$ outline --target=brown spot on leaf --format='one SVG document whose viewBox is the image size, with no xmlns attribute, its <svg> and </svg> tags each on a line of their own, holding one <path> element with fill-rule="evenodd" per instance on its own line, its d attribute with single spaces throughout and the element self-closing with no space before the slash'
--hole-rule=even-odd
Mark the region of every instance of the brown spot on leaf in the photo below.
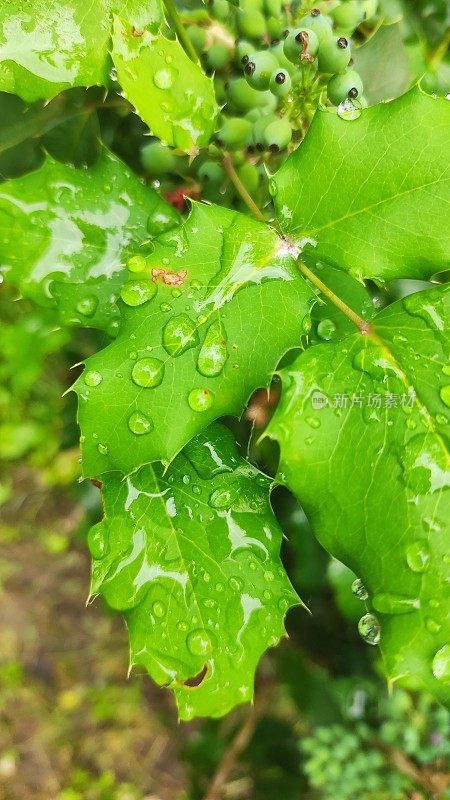
<svg viewBox="0 0 450 800">
<path fill-rule="evenodd" d="M 152 268 L 152 279 L 154 283 L 160 278 L 165 285 L 170 286 L 179 286 L 183 284 L 185 280 L 187 275 L 187 271 L 186 269 L 175 272 L 161 268 Z"/>
<path fill-rule="evenodd" d="M 200 672 L 196 675 L 189 678 L 184 682 L 184 686 L 188 688 L 196 688 L 200 686 L 207 674 L 208 668 L 207 664 L 205 664 Z"/>
</svg>

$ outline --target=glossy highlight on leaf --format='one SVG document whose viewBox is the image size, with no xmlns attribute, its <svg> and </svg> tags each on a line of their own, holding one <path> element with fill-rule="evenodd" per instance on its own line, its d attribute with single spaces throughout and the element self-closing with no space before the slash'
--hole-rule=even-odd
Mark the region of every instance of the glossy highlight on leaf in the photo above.
<svg viewBox="0 0 450 800">
<path fill-rule="evenodd" d="M 89 545 L 94 560 L 91 589 L 93 595 L 101 594 L 112 607 L 124 612 L 130 639 L 130 664 L 145 667 L 156 682 L 171 689 L 175 694 L 180 718 L 186 720 L 199 716 L 222 716 L 234 706 L 252 700 L 255 669 L 262 654 L 284 635 L 284 617 L 287 609 L 300 602 L 289 582 L 279 557 L 281 532 L 269 504 L 270 480 L 240 457 L 230 431 L 215 422 L 180 453 L 166 472 L 161 465 L 145 466 L 124 480 L 122 475 L 114 472 L 103 476 L 104 520 L 89 531 Z"/>
<path fill-rule="evenodd" d="M 363 109 L 358 119 L 344 120 L 329 110 L 317 111 L 307 135 L 296 151 L 292 153 L 272 179 L 277 216 L 283 231 L 291 237 L 304 242 L 311 257 L 328 262 L 346 271 L 359 280 L 366 278 L 389 280 L 402 277 L 424 279 L 448 267 L 449 227 L 446 221 L 450 199 L 450 179 L 446 145 L 450 123 L 450 104 L 444 98 L 431 98 L 416 88 L 394 101 Z"/>
<path fill-rule="evenodd" d="M 39 99 L 51 99 L 66 88 L 77 86 L 108 85 L 111 62 L 109 52 L 113 13 L 125 13 L 137 32 L 146 27 L 155 32 L 162 22 L 162 10 L 160 0 L 149 0 L 144 3 L 137 0 L 92 0 L 87 4 L 74 0 L 65 0 L 64 4 L 56 0 L 35 0 L 27 5 L 19 0 L 5 0 L 0 6 L 0 90 L 16 94 L 29 103 Z"/>
<path fill-rule="evenodd" d="M 158 460 L 170 461 L 189 440 L 214 420 L 225 414 L 240 415 L 253 389 L 268 385 L 281 357 L 289 348 L 299 346 L 315 296 L 300 274 L 283 241 L 270 227 L 231 210 L 195 203 L 189 218 L 183 225 L 159 237 L 142 273 L 133 272 L 132 277 L 157 288 L 157 294 L 140 305 L 121 303 L 121 333 L 113 343 L 86 361 L 86 369 L 98 371 L 104 379 L 96 388 L 87 387 L 82 375 L 74 387 L 79 399 L 79 421 L 84 438 L 82 448 L 84 475 L 95 476 L 113 469 L 129 474 L 142 464 Z M 161 383 L 152 387 L 139 387 L 133 379 L 136 358 L 157 358 L 165 365 Z M 152 419 L 155 427 L 137 438 L 130 429 L 129 418 L 135 411 Z M 98 441 L 108 444 L 107 454 L 98 453 Z"/>
<path fill-rule="evenodd" d="M 127 99 L 132 103 L 140 117 L 147 123 L 152 133 L 168 145 L 196 154 L 199 148 L 207 144 L 213 132 L 219 109 L 216 102 L 212 79 L 207 77 L 198 65 L 191 61 L 177 40 L 166 39 L 162 34 L 155 36 L 145 30 L 140 37 L 135 35 L 129 21 L 125 22 L 122 14 L 122 19 L 116 18 L 113 36 L 113 58 L 119 82 Z"/>
<path fill-rule="evenodd" d="M 283 387 L 282 400 L 266 432 L 280 443 L 281 453 L 279 476 L 299 499 L 321 544 L 356 573 L 368 594 L 368 616 L 376 618 L 370 629 L 380 644 L 389 681 L 405 680 L 410 686 L 424 688 L 450 704 L 450 676 L 434 666 L 450 637 L 450 560 L 448 554 L 450 503 L 449 409 L 442 397 L 442 389 L 450 385 L 448 320 L 450 313 L 450 285 L 411 295 L 382 311 L 373 322 L 373 331 L 367 335 L 355 334 L 333 345 L 329 343 L 312 347 L 281 373 Z M 371 626 L 361 623 L 364 632 Z"/>
<path fill-rule="evenodd" d="M 119 314 L 116 301 L 127 274 L 124 268 L 127 259 L 137 251 L 145 253 L 151 250 L 151 238 L 178 223 L 179 217 L 175 210 L 152 189 L 145 187 L 116 156 L 104 149 L 98 161 L 88 169 L 77 169 L 60 163 L 48 157 L 40 168 L 22 177 L 9 180 L 0 186 L 0 262 L 4 279 L 18 289 L 24 297 L 32 299 L 41 305 L 57 308 L 60 322 L 66 325 L 76 325 L 103 329 L 113 335 L 118 332 Z"/>
</svg>

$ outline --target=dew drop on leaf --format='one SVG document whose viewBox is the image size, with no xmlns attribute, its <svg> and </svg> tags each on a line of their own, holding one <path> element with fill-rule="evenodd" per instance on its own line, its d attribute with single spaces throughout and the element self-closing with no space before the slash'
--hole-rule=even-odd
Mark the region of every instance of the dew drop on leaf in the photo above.
<svg viewBox="0 0 450 800">
<path fill-rule="evenodd" d="M 416 493 L 424 495 L 430 492 L 434 492 L 450 486 L 450 474 L 448 460 L 445 447 L 442 446 L 442 441 L 438 438 L 433 439 L 425 434 L 420 434 L 411 438 L 407 443 L 400 457 L 400 461 L 403 468 L 403 482 Z"/>
<path fill-rule="evenodd" d="M 450 364 L 445 364 L 442 368 L 442 373 L 447 376 L 450 376 Z"/>
<path fill-rule="evenodd" d="M 420 573 L 427 572 L 430 566 L 430 562 L 431 556 L 429 547 L 426 541 L 416 541 L 408 546 L 406 552 L 406 560 L 409 567 L 413 572 Z"/>
<path fill-rule="evenodd" d="M 372 604 L 376 611 L 385 614 L 390 614 L 394 615 L 399 614 L 405 614 L 410 613 L 416 610 L 420 607 L 420 602 L 418 599 L 400 595 L 387 593 L 375 594 L 372 600 Z"/>
<path fill-rule="evenodd" d="M 175 81 L 177 76 L 177 72 L 172 68 L 168 66 L 168 67 L 156 71 L 153 77 L 153 81 L 156 87 L 160 89 L 170 89 Z"/>
<path fill-rule="evenodd" d="M 211 639 L 211 635 L 207 633 L 204 629 L 199 629 L 190 632 L 187 637 L 186 643 L 189 650 L 193 655 L 203 656 L 207 656 L 211 654 L 213 649 L 213 644 Z"/>
<path fill-rule="evenodd" d="M 230 485 L 232 486 L 219 488 L 212 492 L 208 501 L 210 506 L 215 509 L 230 508 L 236 498 L 238 497 L 239 491 L 237 485 Z"/>
<path fill-rule="evenodd" d="M 145 388 L 153 388 L 159 386 L 163 380 L 164 372 L 164 364 L 160 359 L 154 358 L 141 358 L 134 364 L 131 375 L 133 382 L 138 386 Z"/>
<path fill-rule="evenodd" d="M 431 617 L 427 617 L 425 620 L 425 626 L 428 632 L 432 634 L 437 634 L 440 632 L 442 625 L 439 623 Z"/>
<path fill-rule="evenodd" d="M 199 339 L 196 325 L 190 317 L 185 314 L 181 314 L 171 318 L 166 324 L 163 330 L 163 344 L 168 354 L 175 357 L 180 355 L 189 349 L 199 344 Z"/>
<path fill-rule="evenodd" d="M 83 298 L 77 303 L 76 308 L 77 311 L 84 316 L 89 318 L 93 317 L 97 309 L 98 305 L 98 298 L 94 295 L 88 295 Z"/>
<path fill-rule="evenodd" d="M 107 445 L 103 444 L 104 443 L 99 443 L 97 446 L 98 451 L 101 455 L 105 455 L 108 453 L 108 449 Z"/>
<path fill-rule="evenodd" d="M 358 630 L 360 635 L 367 644 L 376 645 L 380 642 L 381 636 L 381 630 L 379 622 L 376 616 L 370 613 L 367 613 L 358 621 Z"/>
<path fill-rule="evenodd" d="M 84 376 L 84 381 L 87 386 L 91 387 L 95 387 L 99 385 L 102 381 L 103 377 L 101 373 L 95 370 L 88 370 Z"/>
<path fill-rule="evenodd" d="M 157 291 L 157 285 L 151 281 L 140 279 L 135 279 L 125 283 L 121 290 L 121 299 L 129 306 L 134 307 L 142 305 L 153 298 Z"/>
<path fill-rule="evenodd" d="M 359 600 L 363 601 L 368 598 L 368 593 L 363 583 L 360 578 L 356 578 L 351 585 L 351 589 L 353 593 Z"/>
<path fill-rule="evenodd" d="M 144 256 L 140 255 L 135 255 L 130 258 L 127 263 L 127 267 L 130 272 L 143 272 L 146 267 L 146 260 Z"/>
<path fill-rule="evenodd" d="M 442 401 L 446 406 L 450 408 L 450 384 L 443 386 L 440 390 L 440 397 Z"/>
<path fill-rule="evenodd" d="M 317 333 L 320 338 L 326 341 L 328 341 L 332 339 L 336 331 L 336 325 L 332 320 L 328 319 L 323 319 L 318 323 L 317 328 Z"/>
<path fill-rule="evenodd" d="M 91 554 L 94 559 L 100 559 L 107 554 L 109 547 L 107 528 L 104 523 L 100 523 L 91 528 L 88 534 L 88 545 Z"/>
<path fill-rule="evenodd" d="M 450 645 L 446 644 L 436 652 L 432 662 L 432 671 L 435 678 L 446 684 L 450 684 Z"/>
<path fill-rule="evenodd" d="M 160 304 L 160 310 L 164 313 L 170 312 L 172 310 L 172 306 L 169 304 L 165 302 Z"/>
<path fill-rule="evenodd" d="M 152 610 L 155 617 L 159 618 L 163 618 L 166 614 L 166 607 L 163 603 L 159 601 L 155 601 L 152 606 Z"/>
<path fill-rule="evenodd" d="M 140 411 L 137 410 L 131 414 L 128 420 L 128 426 L 132 433 L 137 435 L 141 435 L 146 434 L 152 431 L 154 427 L 152 420 Z"/>
<path fill-rule="evenodd" d="M 207 332 L 198 357 L 197 366 L 198 371 L 204 376 L 213 377 L 219 375 L 222 371 L 228 357 L 226 337 L 223 326 L 218 320 L 212 323 Z"/>
<path fill-rule="evenodd" d="M 203 389 L 194 389 L 189 393 L 188 402 L 192 410 L 199 412 L 203 412 L 209 410 L 212 406 L 214 401 L 214 397 L 212 392 L 205 388 Z"/>
</svg>

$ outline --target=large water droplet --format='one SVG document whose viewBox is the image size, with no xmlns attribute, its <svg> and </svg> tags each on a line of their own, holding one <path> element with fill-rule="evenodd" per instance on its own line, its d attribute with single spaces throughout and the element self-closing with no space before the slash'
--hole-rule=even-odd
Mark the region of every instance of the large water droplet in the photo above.
<svg viewBox="0 0 450 800">
<path fill-rule="evenodd" d="M 438 650 L 435 655 L 432 662 L 432 671 L 435 678 L 446 684 L 450 684 L 450 646 L 448 643 Z"/>
<path fill-rule="evenodd" d="M 336 331 L 336 325 L 332 320 L 328 319 L 322 319 L 317 326 L 317 333 L 320 338 L 324 340 L 328 341 L 332 339 Z"/>
<path fill-rule="evenodd" d="M 105 523 L 101 522 L 91 528 L 88 534 L 88 546 L 93 559 L 102 559 L 109 549 L 108 534 L 108 529 Z"/>
<path fill-rule="evenodd" d="M 128 270 L 134 273 L 137 272 L 143 272 L 146 268 L 147 263 L 146 258 L 142 255 L 135 255 L 128 260 L 127 265 Z"/>
<path fill-rule="evenodd" d="M 385 614 L 390 614 L 394 615 L 411 613 L 420 607 L 420 603 L 419 599 L 390 593 L 375 594 L 372 600 L 372 604 L 376 611 Z"/>
<path fill-rule="evenodd" d="M 188 402 L 192 410 L 199 412 L 203 412 L 208 410 L 212 407 L 214 400 L 214 394 L 209 390 L 205 388 L 201 389 L 194 389 L 189 393 Z"/>
<path fill-rule="evenodd" d="M 152 606 L 152 610 L 155 617 L 159 618 L 163 618 L 165 616 L 166 612 L 166 607 L 163 603 L 159 601 L 155 601 Z"/>
<path fill-rule="evenodd" d="M 362 108 L 361 103 L 357 99 L 353 100 L 346 98 L 338 105 L 337 109 L 337 113 L 340 118 L 346 121 L 352 121 L 357 119 L 361 116 Z"/>
<path fill-rule="evenodd" d="M 450 364 L 445 364 L 442 368 L 442 373 L 447 376 L 450 376 Z"/>
<path fill-rule="evenodd" d="M 95 313 L 97 309 L 99 303 L 98 298 L 94 295 L 87 295 L 78 302 L 76 306 L 76 310 L 81 314 L 86 317 L 91 318 Z"/>
<path fill-rule="evenodd" d="M 160 359 L 154 358 L 141 358 L 134 364 L 131 375 L 133 382 L 140 387 L 149 388 L 154 388 L 162 383 L 164 372 L 164 364 Z"/>
<path fill-rule="evenodd" d="M 156 284 L 151 281 L 142 279 L 135 279 L 125 283 L 121 290 L 121 299 L 128 305 L 134 307 L 141 305 L 152 299 L 156 294 L 157 288 Z"/>
<path fill-rule="evenodd" d="M 128 427 L 133 433 L 137 435 L 141 435 L 146 434 L 152 431 L 154 427 L 152 420 L 140 411 L 136 411 L 131 414 L 128 420 Z"/>
<path fill-rule="evenodd" d="M 196 325 L 190 317 L 185 314 L 181 314 L 171 318 L 166 324 L 163 330 L 163 345 L 167 352 L 172 356 L 179 356 L 187 350 L 200 344 Z"/>
<path fill-rule="evenodd" d="M 156 71 L 153 77 L 153 81 L 156 87 L 160 89 L 167 89 L 171 88 L 173 84 L 176 79 L 176 71 L 169 66 Z"/>
<path fill-rule="evenodd" d="M 422 318 L 433 331 L 442 332 L 445 330 L 445 320 L 443 312 L 441 298 L 434 300 L 431 298 L 424 299 L 422 292 L 417 292 L 404 298 L 403 305 L 409 314 Z"/>
<path fill-rule="evenodd" d="M 366 643 L 372 645 L 376 645 L 380 642 L 381 634 L 381 630 L 379 622 L 375 615 L 368 613 L 359 620 L 358 627 L 359 633 Z"/>
<path fill-rule="evenodd" d="M 187 647 L 193 655 L 203 656 L 207 656 L 211 654 L 213 649 L 213 644 L 211 639 L 211 635 L 207 633 L 204 629 L 198 629 L 189 633 L 187 637 Z"/>
<path fill-rule="evenodd" d="M 404 470 L 402 482 L 416 493 L 423 494 L 437 491 L 450 486 L 450 473 L 448 456 L 442 438 L 437 437 L 432 439 L 430 435 L 418 434 L 409 440 L 400 456 L 400 461 Z"/>
<path fill-rule="evenodd" d="M 278 192 L 278 189 L 276 181 L 272 178 L 270 178 L 268 184 L 268 188 L 269 192 L 272 197 L 276 197 Z"/>
<path fill-rule="evenodd" d="M 414 542 L 407 547 L 406 554 L 406 560 L 409 567 L 413 572 L 419 573 L 423 573 L 429 570 L 431 556 L 429 547 L 426 541 L 423 540 Z"/>
<path fill-rule="evenodd" d="M 91 387 L 95 387 L 99 385 L 102 381 L 103 377 L 101 373 L 95 370 L 88 370 L 84 375 L 84 381 L 87 386 Z"/>
<path fill-rule="evenodd" d="M 225 331 L 220 321 L 216 321 L 212 323 L 207 332 L 198 357 L 197 366 L 198 371 L 205 376 L 212 377 L 220 374 L 228 357 L 227 346 L 225 335 Z"/>
<path fill-rule="evenodd" d="M 446 406 L 450 408 L 450 384 L 443 386 L 440 390 L 440 397 L 442 401 Z"/>
<path fill-rule="evenodd" d="M 351 589 L 353 593 L 359 600 L 363 601 L 368 598 L 368 593 L 363 583 L 360 578 L 356 578 L 351 585 Z"/>
<path fill-rule="evenodd" d="M 234 501 L 239 496 L 239 490 L 237 484 L 220 487 L 211 493 L 209 500 L 209 505 L 214 509 L 230 508 Z"/>
</svg>

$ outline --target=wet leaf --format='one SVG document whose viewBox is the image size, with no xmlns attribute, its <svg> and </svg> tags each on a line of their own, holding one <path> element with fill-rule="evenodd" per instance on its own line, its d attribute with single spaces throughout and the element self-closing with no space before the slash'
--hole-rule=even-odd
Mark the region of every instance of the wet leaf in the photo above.
<svg viewBox="0 0 450 800">
<path fill-rule="evenodd" d="M 450 313 L 450 285 L 409 296 L 382 311 L 374 320 L 372 333 L 365 336 L 356 334 L 335 344 L 318 345 L 302 354 L 292 366 L 282 372 L 283 394 L 267 433 L 281 444 L 279 476 L 299 499 L 321 544 L 356 573 L 368 593 L 367 610 L 361 602 L 361 616 L 367 611 L 378 619 L 386 673 L 390 681 L 404 680 L 414 687 L 426 688 L 444 702 L 450 702 L 450 662 L 446 656 L 450 634 L 450 560 L 448 554 L 450 495 L 449 421 L 450 417 L 450 341 L 445 325 Z M 369 640 L 379 638 L 372 616 L 360 626 Z"/>
<path fill-rule="evenodd" d="M 62 4 L 56 0 L 36 0 L 31 4 L 25 5 L 19 0 L 9 0 L 0 5 L 0 90 L 18 95 L 29 103 L 39 99 L 50 99 L 71 86 L 109 85 L 111 62 L 109 52 L 113 12 L 126 14 L 130 24 L 138 31 L 146 27 L 153 31 L 158 30 L 162 20 L 162 12 L 159 0 L 149 0 L 144 4 L 136 0 L 92 0 L 87 5 L 74 0 L 68 0 Z"/>
<path fill-rule="evenodd" d="M 168 145 L 196 154 L 199 148 L 207 145 L 214 130 L 219 109 L 216 102 L 213 81 L 205 75 L 201 68 L 190 60 L 177 40 L 166 39 L 162 34 L 155 36 L 144 30 L 141 36 L 134 35 L 129 25 L 116 17 L 113 38 L 113 58 L 119 82 L 127 99 L 132 103 L 140 117 L 146 122 L 152 133 Z"/>
<path fill-rule="evenodd" d="M 407 90 L 411 82 L 411 69 L 407 53 L 403 43 L 403 39 L 401 31 L 401 22 L 381 26 L 362 46 L 355 49 L 354 54 L 354 67 L 361 76 L 364 86 L 364 96 L 370 104 L 374 104 L 397 97 Z"/>
<path fill-rule="evenodd" d="M 239 415 L 255 388 L 268 385 L 280 358 L 291 347 L 300 346 L 302 336 L 310 327 L 309 312 L 315 296 L 300 274 L 284 242 L 267 226 L 231 210 L 194 203 L 190 217 L 182 226 L 160 237 L 142 266 L 142 272 L 132 272 L 122 291 L 120 335 L 114 343 L 87 360 L 85 371 L 74 386 L 79 398 L 79 420 L 83 436 L 82 447 L 84 473 L 92 477 L 114 468 L 128 474 L 142 464 L 158 460 L 170 461 L 188 441 L 211 422 L 224 414 Z M 100 376 L 98 383 L 91 387 L 88 376 L 93 372 Z"/>
<path fill-rule="evenodd" d="M 450 193 L 449 169 L 446 148 L 450 118 L 450 104 L 445 99 L 428 97 L 416 88 L 395 101 L 362 110 L 358 119 L 345 120 L 328 110 L 317 112 L 306 137 L 297 150 L 292 153 L 272 179 L 272 189 L 279 222 L 286 234 L 304 244 L 311 256 L 326 261 L 348 272 L 357 279 L 368 278 L 387 280 L 402 277 L 425 279 L 447 266 L 450 234 L 446 219 Z"/>
<path fill-rule="evenodd" d="M 237 704 L 252 700 L 255 669 L 262 653 L 284 635 L 284 617 L 287 609 L 299 601 L 287 578 L 279 557 L 281 533 L 269 504 L 270 481 L 240 457 L 230 431 L 216 422 L 179 454 L 166 473 L 161 465 L 144 466 L 126 480 L 118 473 L 103 475 L 104 520 L 90 531 L 89 544 L 94 559 L 91 592 L 101 594 L 112 607 L 124 612 L 130 639 L 130 661 L 132 666 L 144 666 L 156 682 L 174 690 L 181 720 L 197 716 L 221 716 Z"/>
<path fill-rule="evenodd" d="M 115 302 L 126 274 L 124 268 L 127 258 L 141 250 L 148 252 L 151 247 L 150 238 L 177 223 L 178 215 L 154 190 L 145 188 L 119 159 L 105 150 L 96 163 L 88 169 L 79 170 L 48 158 L 40 168 L 22 177 L 5 182 L 0 187 L 0 261 L 5 280 L 19 289 L 23 296 L 32 299 L 42 306 L 57 307 L 60 321 L 65 324 L 101 328 L 114 335 L 118 326 L 119 312 Z"/>
</svg>

